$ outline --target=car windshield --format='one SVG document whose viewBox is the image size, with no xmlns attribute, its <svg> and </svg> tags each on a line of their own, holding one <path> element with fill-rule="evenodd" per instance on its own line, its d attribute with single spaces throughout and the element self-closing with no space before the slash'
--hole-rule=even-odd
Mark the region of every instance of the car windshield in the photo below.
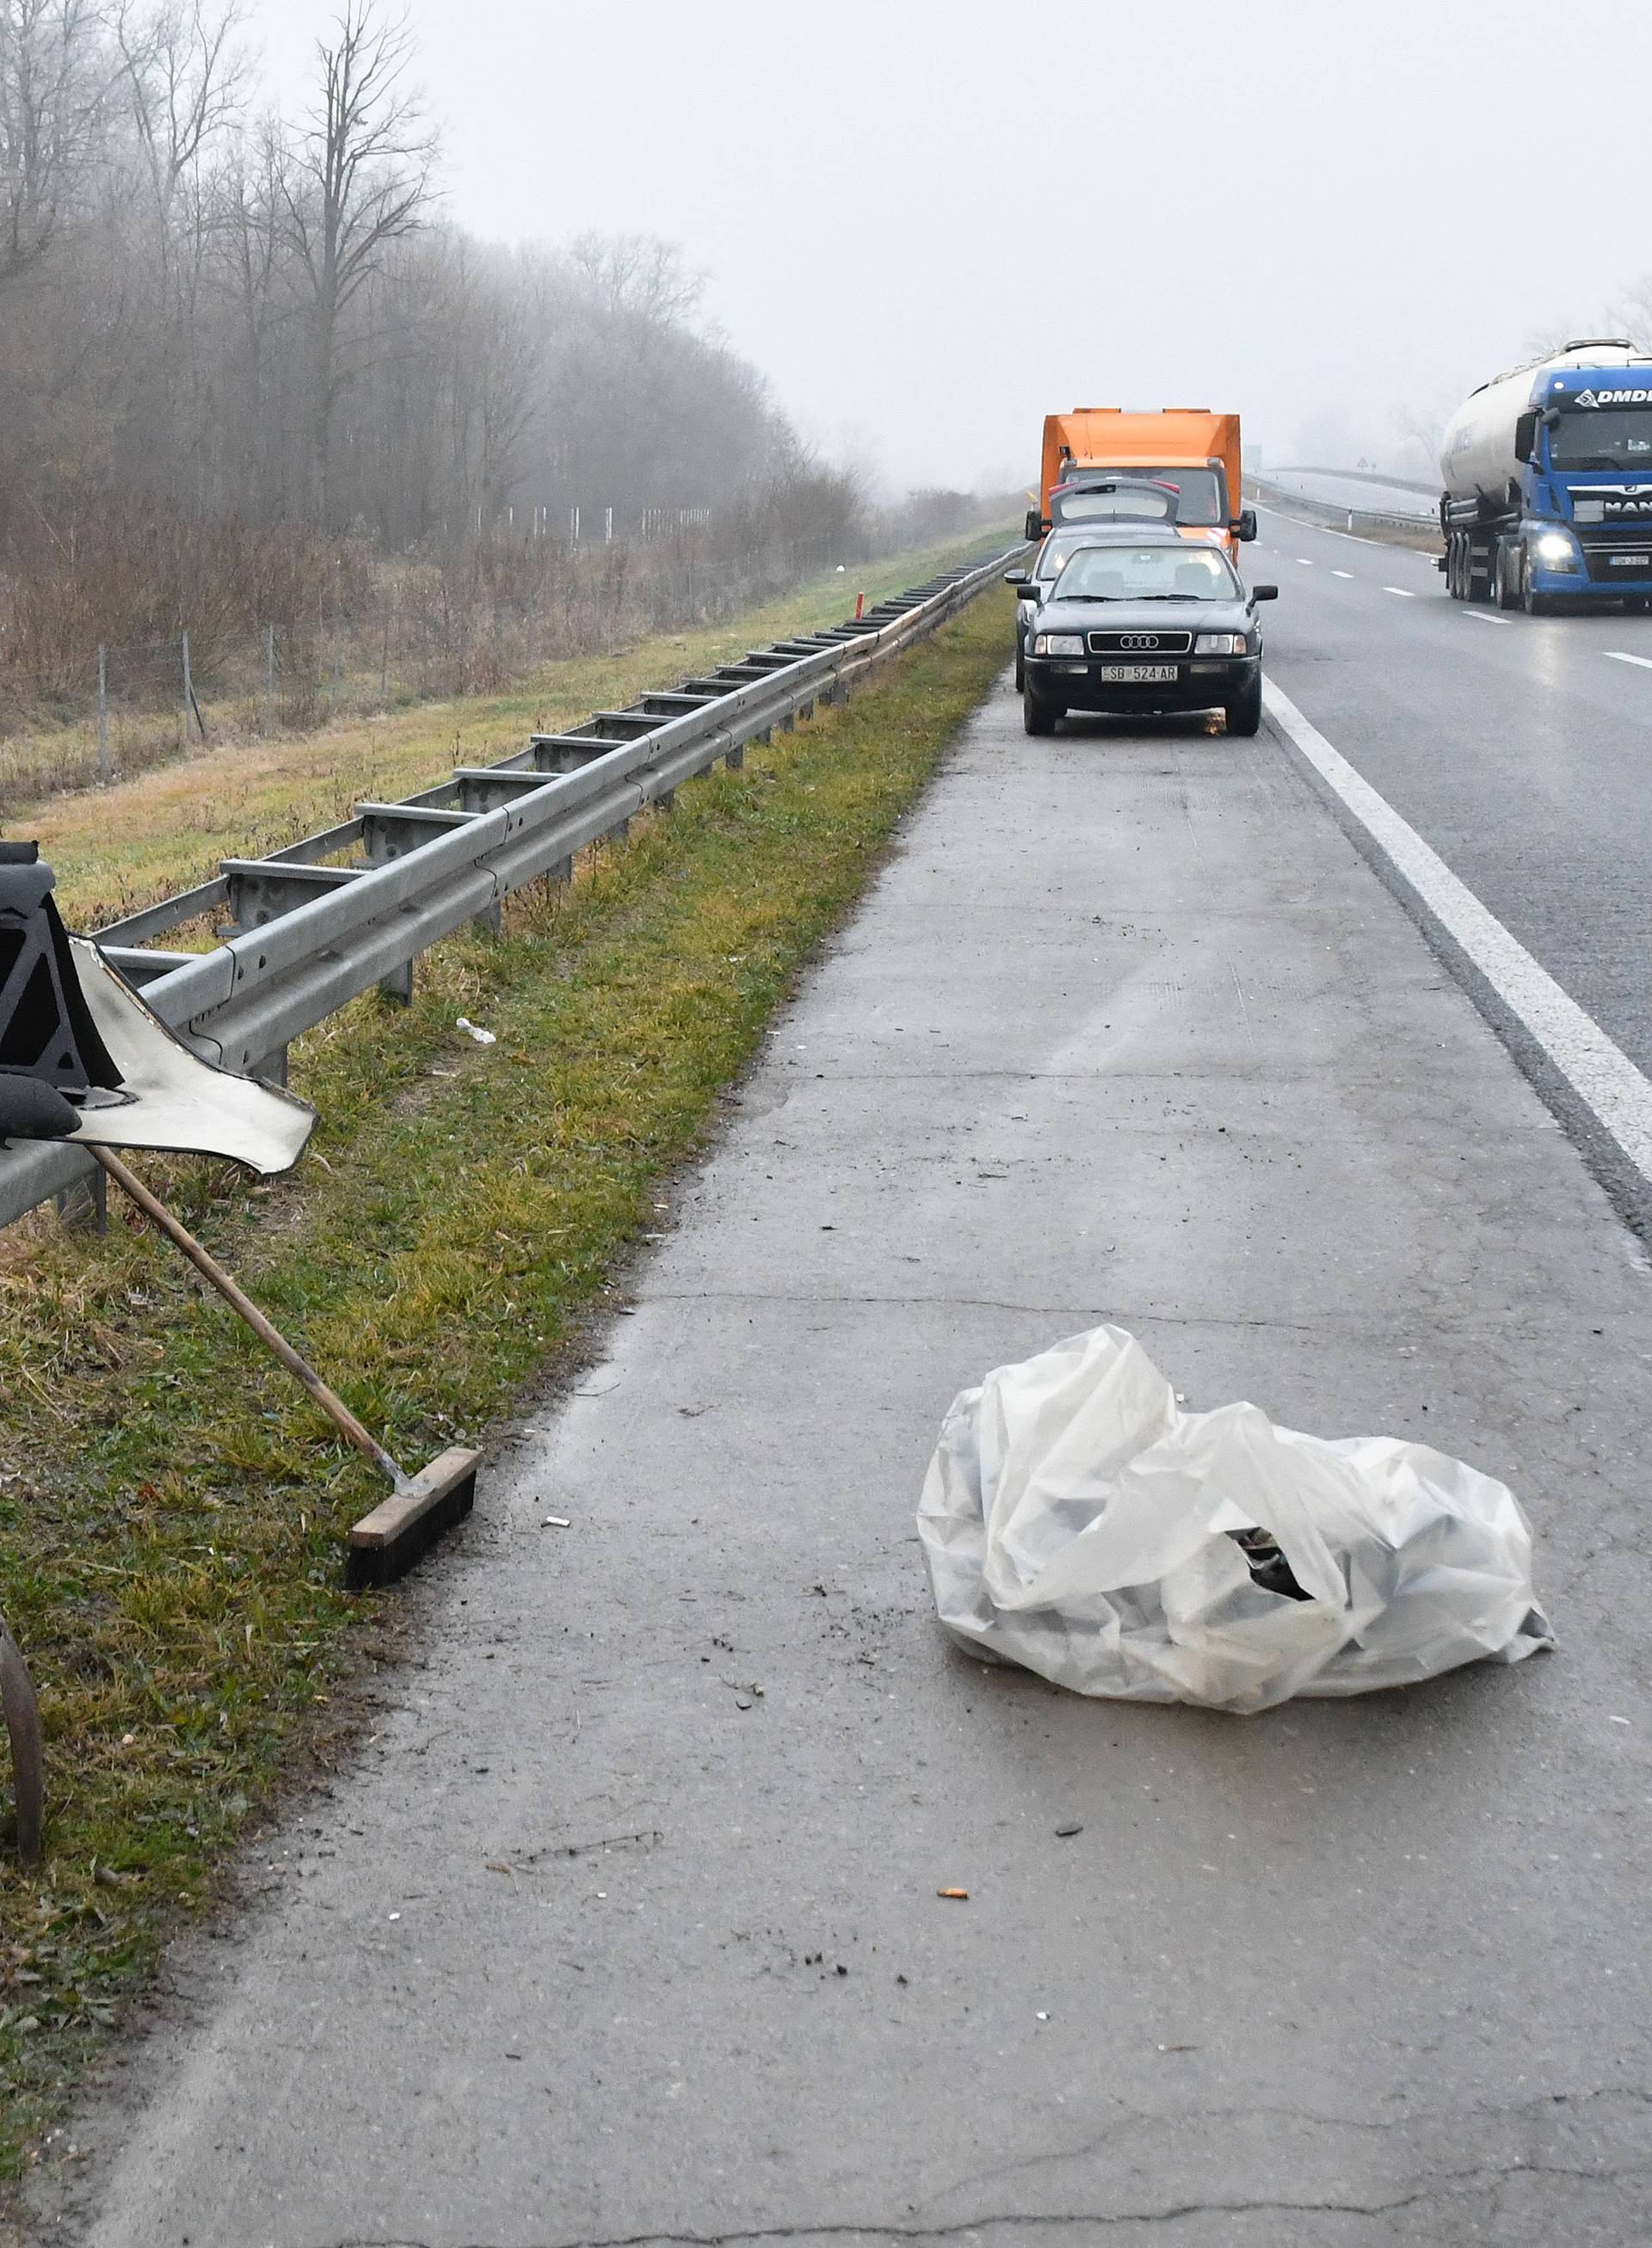
<svg viewBox="0 0 1652 2248">
<path fill-rule="evenodd" d="M 1055 579 L 1075 552 L 1080 551 L 1091 542 L 1080 536 L 1063 539 L 1051 538 L 1047 540 L 1037 560 L 1033 574 L 1036 580 L 1041 583 Z"/>
<path fill-rule="evenodd" d="M 1652 411 L 1639 408 L 1604 409 L 1562 413 L 1553 425 L 1550 443 L 1553 466 L 1580 470 L 1652 467 Z"/>
<path fill-rule="evenodd" d="M 1052 495 L 1052 519 L 1066 524 L 1123 518 L 1139 520 L 1169 522 L 1176 520 L 1177 496 L 1172 490 L 1143 483 L 1127 483 L 1116 487 L 1064 491 L 1059 489 Z"/>
<path fill-rule="evenodd" d="M 1134 463 L 1117 469 L 1117 475 L 1145 483 L 1163 485 L 1174 497 L 1176 519 L 1183 525 L 1207 528 L 1224 526 L 1229 519 L 1225 478 L 1219 468 Z M 1063 502 L 1052 495 L 1052 506 L 1061 511 L 1053 519 L 1075 519 L 1069 511 L 1071 502 Z"/>
<path fill-rule="evenodd" d="M 1136 601 L 1151 600 L 1230 600 L 1243 598 L 1239 583 L 1226 559 L 1213 548 L 1169 544 L 1135 548 L 1121 545 L 1084 549 L 1073 555 L 1052 589 L 1052 600 Z"/>
</svg>

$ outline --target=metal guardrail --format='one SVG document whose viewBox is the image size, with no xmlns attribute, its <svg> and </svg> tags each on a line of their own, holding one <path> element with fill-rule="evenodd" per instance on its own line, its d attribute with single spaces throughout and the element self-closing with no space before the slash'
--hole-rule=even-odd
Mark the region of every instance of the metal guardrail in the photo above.
<svg viewBox="0 0 1652 2248">
<path fill-rule="evenodd" d="M 1402 513 L 1317 499 L 1273 483 L 1266 476 L 1251 479 L 1257 497 L 1265 504 L 1294 510 L 1312 522 L 1352 531 L 1403 532 L 1432 544 L 1438 541 L 1437 512 Z"/>
<path fill-rule="evenodd" d="M 497 928 L 503 899 L 537 877 L 571 878 L 574 853 L 603 836 L 623 836 L 632 817 L 649 805 L 669 807 L 676 788 L 723 760 L 737 768 L 746 744 L 847 696 L 851 683 L 936 629 L 993 582 L 1019 546 L 969 570 L 943 574 L 835 627 L 785 639 L 563 733 L 531 736 L 527 747 L 488 766 L 456 768 L 450 779 L 396 803 L 360 803 L 350 819 L 258 860 L 223 861 L 218 877 L 97 931 L 99 943 L 162 1020 L 205 1057 L 238 1073 L 284 1079 L 286 1045 L 375 984 L 408 1000 L 417 956 L 470 921 Z M 0 1149 L 0 1227 L 93 1178 L 93 1158 L 62 1142 Z M 203 954 L 146 949 L 154 941 L 219 908 L 230 916 L 221 943 Z"/>
<path fill-rule="evenodd" d="M 1427 511 L 1431 514 L 1437 509 L 1439 488 L 1436 481 L 1425 483 L 1388 472 L 1356 469 L 1340 469 L 1299 465 L 1280 466 L 1260 472 L 1265 480 L 1274 481 L 1285 476 L 1313 478 L 1336 483 L 1361 484 L 1414 494 L 1427 504 Z"/>
</svg>

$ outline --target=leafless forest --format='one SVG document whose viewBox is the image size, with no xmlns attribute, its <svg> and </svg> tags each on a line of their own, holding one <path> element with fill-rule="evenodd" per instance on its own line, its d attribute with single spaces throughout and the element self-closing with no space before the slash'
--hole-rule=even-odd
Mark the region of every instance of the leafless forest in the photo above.
<svg viewBox="0 0 1652 2248">
<path fill-rule="evenodd" d="M 851 478 L 812 461 L 751 367 L 703 326 L 698 277 L 675 245 L 647 237 L 586 236 L 562 245 L 506 248 L 472 238 L 442 216 L 440 135 L 417 91 L 417 61 L 407 27 L 378 0 L 350 0 L 318 45 L 308 100 L 283 117 L 264 99 L 235 0 L 0 0 L 0 696 L 10 716 L 86 704 L 99 648 L 114 697 L 175 695 L 179 638 L 189 632 L 197 676 L 234 669 L 253 710 L 301 718 L 347 668 L 435 692 L 485 685 L 534 655 L 710 613 L 865 548 L 875 532 Z M 929 494 L 912 528 L 945 531 L 962 519 L 961 503 Z"/>
</svg>

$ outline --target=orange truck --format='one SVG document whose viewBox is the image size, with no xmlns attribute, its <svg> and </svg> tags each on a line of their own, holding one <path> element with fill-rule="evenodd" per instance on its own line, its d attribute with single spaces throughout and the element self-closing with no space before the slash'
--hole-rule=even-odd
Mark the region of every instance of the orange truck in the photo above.
<svg viewBox="0 0 1652 2248">
<path fill-rule="evenodd" d="M 1057 519 L 1070 523 L 1084 519 L 1082 487 L 1103 481 L 1101 471 L 1134 481 L 1168 484 L 1176 490 L 1176 525 L 1188 538 L 1218 545 L 1232 558 L 1237 544 L 1257 537 L 1255 511 L 1242 505 L 1240 416 L 1202 408 L 1171 408 L 1139 412 L 1106 407 L 1045 416 L 1038 507 L 1027 514 L 1026 538 L 1041 538 Z"/>
</svg>

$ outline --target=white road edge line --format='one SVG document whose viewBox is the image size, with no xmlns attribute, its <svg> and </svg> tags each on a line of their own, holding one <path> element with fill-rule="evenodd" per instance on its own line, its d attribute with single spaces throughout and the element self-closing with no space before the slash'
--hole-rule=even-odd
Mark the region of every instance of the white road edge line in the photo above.
<svg viewBox="0 0 1652 2248">
<path fill-rule="evenodd" d="M 1385 586 L 1383 591 L 1402 598 L 1416 598 L 1414 589 L 1402 588 L 1393 586 Z"/>
<path fill-rule="evenodd" d="M 1268 713 L 1321 777 L 1544 1052 L 1642 1176 L 1652 1185 L 1652 1083 L 1528 952 L 1396 812 L 1324 737 L 1270 678 L 1263 692 Z"/>
<path fill-rule="evenodd" d="M 1603 655 L 1609 660 L 1616 661 L 1642 668 L 1652 669 L 1652 659 L 1621 651 L 1602 651 Z"/>
</svg>

